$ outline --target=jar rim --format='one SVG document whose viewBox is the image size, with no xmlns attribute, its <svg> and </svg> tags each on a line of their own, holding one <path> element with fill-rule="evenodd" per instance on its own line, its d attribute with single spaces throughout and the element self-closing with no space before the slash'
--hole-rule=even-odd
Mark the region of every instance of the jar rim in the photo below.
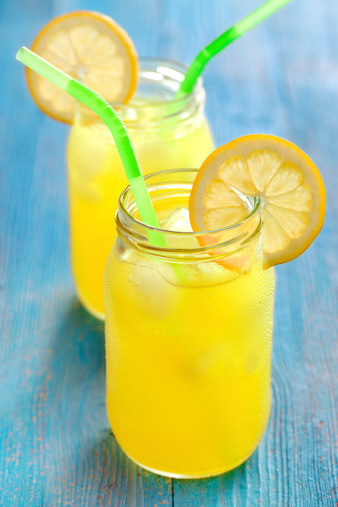
<svg viewBox="0 0 338 507">
<path fill-rule="evenodd" d="M 120 195 L 118 203 L 118 209 L 116 213 L 115 221 L 119 212 L 120 212 L 128 218 L 135 227 L 140 228 L 147 232 L 151 231 L 165 234 L 166 235 L 173 235 L 183 237 L 187 237 L 217 236 L 227 231 L 235 230 L 245 224 L 259 213 L 261 208 L 261 199 L 258 197 L 248 197 L 252 203 L 252 207 L 249 213 L 240 221 L 232 225 L 217 229 L 212 230 L 185 232 L 159 228 L 146 224 L 132 215 L 125 204 L 125 202 L 132 192 L 129 184 Z M 199 169 L 189 168 L 180 168 L 176 169 L 172 169 L 155 172 L 144 176 L 146 183 L 152 178 L 158 177 L 162 175 L 178 173 L 197 173 Z"/>
<path fill-rule="evenodd" d="M 157 102 L 133 103 L 133 97 L 129 103 L 124 103 L 108 102 L 119 114 L 128 111 L 135 111 L 136 115 L 146 111 L 153 111 L 155 117 L 166 117 L 171 118 L 181 113 L 189 106 L 195 107 L 196 104 L 202 103 L 204 107 L 205 95 L 205 90 L 203 86 L 203 78 L 199 77 L 195 87 L 192 91 L 185 95 L 172 100 L 155 100 Z M 139 57 L 139 69 L 140 77 L 142 77 L 142 73 L 148 75 L 151 73 L 156 74 L 156 70 L 146 68 L 147 65 L 154 65 L 163 69 L 157 74 L 164 76 L 159 80 L 153 78 L 153 81 L 159 83 L 167 78 L 177 83 L 179 89 L 179 83 L 183 81 L 188 66 L 182 63 L 173 60 L 155 57 Z M 78 111 L 85 112 L 85 115 L 98 121 L 101 121 L 98 116 L 81 103 L 77 102 Z M 173 105 L 172 111 L 168 111 L 168 103 Z M 140 79 L 137 88 L 134 98 L 136 96 L 140 85 Z M 166 67 L 168 71 L 166 75 L 165 71 Z M 136 121 L 128 119 L 131 122 Z"/>
<path fill-rule="evenodd" d="M 158 62 L 163 64 L 167 64 L 173 71 L 180 72 L 173 67 L 180 68 L 182 73 L 182 79 L 176 81 L 180 82 L 183 81 L 184 75 L 188 69 L 189 66 L 181 62 L 169 59 L 154 57 L 145 57 L 139 56 L 139 63 L 144 62 L 151 62 L 153 63 Z M 177 104 L 186 101 L 190 100 L 190 98 L 194 98 L 201 89 L 203 89 L 203 78 L 200 76 L 197 81 L 196 85 L 192 91 L 182 97 L 170 101 L 170 103 Z M 147 104 L 133 104 L 131 105 L 127 103 L 111 103 L 112 107 L 117 107 L 122 108 L 128 106 L 137 110 L 148 107 L 150 106 Z M 155 106 L 164 106 L 168 105 L 168 101 L 157 101 Z"/>
</svg>

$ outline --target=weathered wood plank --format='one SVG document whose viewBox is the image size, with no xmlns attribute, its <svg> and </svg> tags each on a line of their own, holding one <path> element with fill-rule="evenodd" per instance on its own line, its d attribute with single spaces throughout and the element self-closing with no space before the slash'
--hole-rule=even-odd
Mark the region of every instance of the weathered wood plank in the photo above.
<svg viewBox="0 0 338 507">
<path fill-rule="evenodd" d="M 209 65 L 205 72 L 205 85 L 208 93 L 207 111 L 218 145 L 234 137 L 253 132 L 268 132 L 293 140 L 312 157 L 322 171 L 327 190 L 328 209 L 324 229 L 310 250 L 293 262 L 277 269 L 273 374 L 273 404 L 269 427 L 258 449 L 246 463 L 234 471 L 219 477 L 198 481 L 172 481 L 141 470 L 124 456 L 110 433 L 105 411 L 105 374 L 103 326 L 84 311 L 76 300 L 68 264 L 67 202 L 64 151 L 67 129 L 42 115 L 28 96 L 23 79 L 23 69 L 14 60 L 15 51 L 23 44 L 29 45 L 39 28 L 51 17 L 66 11 L 82 8 L 95 9 L 111 15 L 131 34 L 140 55 L 158 55 L 188 63 L 199 49 L 225 28 L 262 2 L 220 2 L 213 0 L 188 1 L 128 0 L 122 2 L 65 0 L 61 2 L 9 2 L 0 2 L 0 63 L 2 71 L 0 102 L 0 330 L 0 505 L 142 506 L 165 505 L 183 506 L 333 506 L 338 504 L 338 375 L 337 316 L 338 272 L 337 267 L 338 231 L 337 169 L 338 149 L 336 139 L 338 108 L 338 34 L 337 30 L 338 4 L 332 0 L 325 2 L 293 2 L 272 19 L 245 36 Z"/>
</svg>

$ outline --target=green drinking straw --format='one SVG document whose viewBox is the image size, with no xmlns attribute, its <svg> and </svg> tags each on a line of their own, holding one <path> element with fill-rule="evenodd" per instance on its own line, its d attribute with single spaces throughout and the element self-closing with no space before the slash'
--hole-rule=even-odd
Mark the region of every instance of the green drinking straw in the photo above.
<svg viewBox="0 0 338 507">
<path fill-rule="evenodd" d="M 126 128 L 124 124 L 115 111 L 106 101 L 93 91 L 55 67 L 45 60 L 23 46 L 17 53 L 15 58 L 87 106 L 95 113 L 99 116 L 108 127 L 112 134 L 127 177 L 137 205 L 142 221 L 146 224 L 159 228 L 159 224 L 141 171 L 137 157 Z M 151 234 L 154 243 L 160 246 L 164 244 L 163 236 L 152 231 Z"/>
<path fill-rule="evenodd" d="M 234 25 L 202 50 L 194 60 L 188 69 L 184 79 L 181 83 L 180 87 L 176 95 L 176 99 L 191 92 L 195 86 L 197 81 L 205 66 L 211 59 L 228 45 L 279 9 L 291 0 L 269 0 L 243 19 Z"/>
</svg>

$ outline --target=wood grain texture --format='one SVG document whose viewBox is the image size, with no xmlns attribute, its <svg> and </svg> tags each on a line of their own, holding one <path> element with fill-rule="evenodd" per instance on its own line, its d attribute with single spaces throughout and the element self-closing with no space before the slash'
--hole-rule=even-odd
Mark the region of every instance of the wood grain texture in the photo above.
<svg viewBox="0 0 338 507">
<path fill-rule="evenodd" d="M 189 63 L 200 48 L 231 24 L 261 3 L 257 1 L 179 0 L 61 0 L 1 0 L 0 5 L 0 67 L 2 71 L 0 86 L 0 212 L 0 329 L 0 504 L 4 506 L 198 506 L 338 506 L 338 347 L 337 343 L 338 241 L 337 173 L 338 169 L 338 3 L 334 0 L 300 0 L 289 5 L 271 19 L 235 43 L 206 68 L 207 112 L 218 145 L 246 133 L 265 132 L 290 139 L 311 156 L 322 172 L 327 191 L 327 213 L 324 229 L 314 244 L 301 258 L 277 269 L 273 371 L 273 404 L 269 427 L 258 449 L 248 461 L 236 470 L 213 479 L 194 481 L 169 480 L 143 471 L 124 456 L 110 433 L 105 408 L 103 326 L 84 311 L 76 300 L 68 263 L 67 200 L 64 152 L 67 128 L 48 119 L 37 110 L 26 91 L 22 66 L 15 62 L 14 56 L 20 45 L 29 45 L 39 28 L 53 16 L 75 9 L 94 9 L 111 15 L 128 31 L 141 55 L 157 55 Z"/>
</svg>

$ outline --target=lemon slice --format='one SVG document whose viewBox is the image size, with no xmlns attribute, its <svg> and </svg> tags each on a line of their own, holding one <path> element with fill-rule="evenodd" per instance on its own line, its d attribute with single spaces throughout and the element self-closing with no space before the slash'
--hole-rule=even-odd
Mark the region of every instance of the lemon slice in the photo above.
<svg viewBox="0 0 338 507">
<path fill-rule="evenodd" d="M 189 211 L 191 224 L 194 231 L 207 231 L 221 229 L 240 222 L 248 213 L 247 206 L 239 194 L 259 197 L 262 202 L 261 213 L 263 225 L 262 237 L 263 263 L 265 269 L 278 264 L 288 262 L 303 253 L 311 244 L 322 228 L 325 211 L 325 189 L 320 173 L 310 158 L 295 145 L 278 137 L 267 135 L 249 135 L 237 139 L 215 150 L 203 163 L 198 173 L 190 195 Z"/>
<path fill-rule="evenodd" d="M 127 102 L 135 92 L 137 84 L 138 68 L 137 54 L 132 42 L 127 33 L 110 17 L 91 11 L 76 11 L 55 18 L 40 31 L 33 43 L 31 49 L 40 56 L 63 71 L 92 89 L 106 100 L 110 102 L 121 103 Z M 30 69 L 27 69 L 27 80 L 29 90 L 39 108 L 44 112 L 55 119 L 72 124 L 76 102 L 74 98 Z"/>
</svg>

